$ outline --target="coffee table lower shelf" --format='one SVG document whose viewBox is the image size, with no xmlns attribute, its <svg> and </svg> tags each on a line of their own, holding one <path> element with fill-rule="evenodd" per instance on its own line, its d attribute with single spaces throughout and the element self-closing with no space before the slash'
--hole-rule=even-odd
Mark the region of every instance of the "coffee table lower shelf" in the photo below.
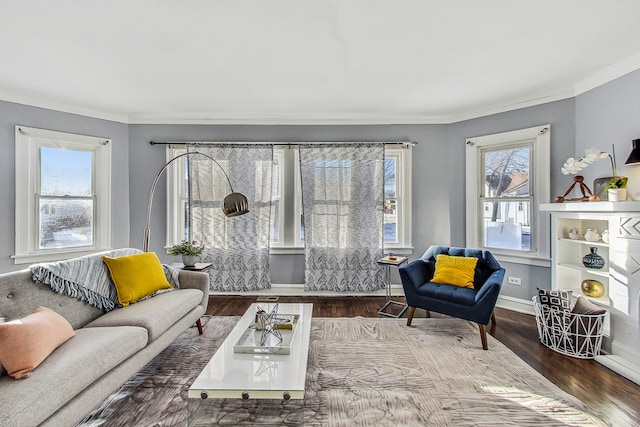
<svg viewBox="0 0 640 427">
<path fill-rule="evenodd" d="M 295 331 L 295 335 L 291 342 L 290 354 L 263 354 L 239 353 L 234 351 L 234 345 L 255 319 L 255 314 L 259 307 L 266 311 L 272 310 L 273 304 L 254 303 L 249 308 L 188 390 L 188 399 L 209 399 L 213 398 L 232 399 L 303 399 L 304 395 L 313 304 L 283 303 L 278 304 L 278 314 L 287 315 L 298 315 L 298 321 Z"/>
</svg>

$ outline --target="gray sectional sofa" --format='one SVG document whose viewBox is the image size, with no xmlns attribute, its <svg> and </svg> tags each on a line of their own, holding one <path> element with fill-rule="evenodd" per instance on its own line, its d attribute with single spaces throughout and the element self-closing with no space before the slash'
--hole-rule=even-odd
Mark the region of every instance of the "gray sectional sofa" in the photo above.
<svg viewBox="0 0 640 427">
<path fill-rule="evenodd" d="M 78 422 L 199 319 L 207 309 L 209 276 L 205 273 L 189 271 L 179 271 L 179 290 L 164 293 L 128 306 L 105 312 L 77 299 L 56 293 L 47 285 L 33 282 L 31 270 L 0 274 L 0 315 L 8 320 L 26 316 L 39 306 L 50 308 L 62 316 L 72 325 L 76 335 L 52 352 L 29 378 L 17 380 L 4 373 L 0 376 L 0 426 L 72 426 Z"/>
</svg>

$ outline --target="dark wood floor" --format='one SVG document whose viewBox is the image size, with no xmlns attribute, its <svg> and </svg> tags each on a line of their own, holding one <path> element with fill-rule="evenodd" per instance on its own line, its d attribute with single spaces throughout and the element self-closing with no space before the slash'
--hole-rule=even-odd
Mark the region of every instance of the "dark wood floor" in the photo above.
<svg viewBox="0 0 640 427">
<path fill-rule="evenodd" d="M 496 311 L 497 325 L 492 335 L 504 344 L 531 366 L 563 390 L 581 400 L 598 416 L 610 426 L 640 426 L 640 387 L 632 382 L 594 361 L 577 359 L 556 353 L 539 343 L 534 316 L 497 308 Z M 280 297 L 278 302 L 310 302 L 314 304 L 313 317 L 382 317 L 376 312 L 384 303 L 384 297 Z M 256 297 L 240 296 L 211 296 L 207 314 L 218 316 L 238 316 L 243 314 L 251 303 L 256 302 Z M 414 317 L 426 317 L 425 311 L 417 309 Z M 478 334 L 478 346 L 481 338 Z"/>
</svg>

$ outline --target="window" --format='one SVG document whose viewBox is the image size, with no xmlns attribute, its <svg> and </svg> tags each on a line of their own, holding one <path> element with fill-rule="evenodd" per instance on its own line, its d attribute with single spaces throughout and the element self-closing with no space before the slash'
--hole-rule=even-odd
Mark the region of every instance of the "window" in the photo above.
<svg viewBox="0 0 640 427">
<path fill-rule="evenodd" d="M 304 229 L 302 217 L 302 199 L 299 164 L 299 153 L 295 145 L 275 145 L 274 150 L 273 179 L 273 203 L 271 215 L 271 244 L 272 252 L 281 254 L 301 252 L 304 245 Z M 399 253 L 410 251 L 411 245 L 411 150 L 396 144 L 389 144 L 385 150 L 385 184 L 384 247 Z M 181 162 L 175 161 L 167 171 L 168 182 L 173 183 L 168 187 L 167 226 L 167 247 L 186 239 L 186 219 L 188 215 L 188 188 L 186 182 L 186 174 L 187 162 L 186 158 Z M 179 154 L 185 152 L 186 148 L 178 146 L 171 147 L 167 150 L 167 161 Z"/>
<path fill-rule="evenodd" d="M 549 221 L 546 215 L 539 213 L 539 204 L 549 200 L 549 162 L 550 126 L 545 126 L 468 139 L 467 144 L 467 246 L 486 248 L 492 252 L 497 258 L 505 261 L 529 263 L 531 259 L 540 259 L 540 265 L 548 265 L 549 249 Z"/>
<path fill-rule="evenodd" d="M 16 263 L 47 261 L 65 258 L 110 248 L 110 171 L 111 143 L 107 139 L 16 126 L 16 252 L 14 258 Z"/>
</svg>

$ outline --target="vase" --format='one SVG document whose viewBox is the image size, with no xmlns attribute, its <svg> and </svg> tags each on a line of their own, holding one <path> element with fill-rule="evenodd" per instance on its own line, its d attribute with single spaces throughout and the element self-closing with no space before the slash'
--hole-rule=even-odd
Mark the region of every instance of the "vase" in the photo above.
<svg viewBox="0 0 640 427">
<path fill-rule="evenodd" d="M 569 238 L 573 240 L 579 240 L 580 238 L 580 233 L 578 229 L 574 227 L 575 228 L 571 228 L 569 232 Z"/>
<path fill-rule="evenodd" d="M 600 282 L 596 280 L 591 279 L 587 279 L 582 281 L 581 285 L 581 289 L 584 295 L 595 298 L 598 298 L 604 295 L 604 285 Z"/>
<path fill-rule="evenodd" d="M 195 266 L 196 262 L 198 257 L 194 255 L 182 255 L 182 260 L 183 264 L 187 267 L 191 267 Z"/>
<path fill-rule="evenodd" d="M 611 201 L 626 201 L 627 199 L 627 189 L 625 188 L 620 188 L 614 189 L 612 188 L 608 190 L 608 200 Z"/>
<path fill-rule="evenodd" d="M 590 253 L 586 254 L 582 259 L 582 263 L 586 268 L 595 269 L 601 269 L 604 267 L 605 261 L 597 252 L 597 247 L 590 247 Z"/>
<path fill-rule="evenodd" d="M 590 228 L 588 229 L 587 229 L 584 235 L 584 239 L 587 241 L 592 242 L 596 242 L 600 240 L 600 236 L 596 229 L 592 229 Z"/>
</svg>

